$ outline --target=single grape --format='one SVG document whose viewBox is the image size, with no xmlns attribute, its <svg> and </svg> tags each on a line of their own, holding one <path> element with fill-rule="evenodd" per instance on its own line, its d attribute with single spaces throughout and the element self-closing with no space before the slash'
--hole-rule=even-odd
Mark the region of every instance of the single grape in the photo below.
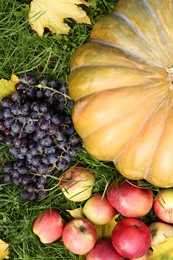
<svg viewBox="0 0 173 260">
<path fill-rule="evenodd" d="M 4 182 L 10 182 L 11 181 L 11 177 L 9 173 L 5 173 L 3 177 L 4 177 Z"/>
<path fill-rule="evenodd" d="M 10 97 L 4 97 L 1 101 L 1 103 L 2 107 L 6 108 L 10 108 L 14 103 Z"/>
</svg>

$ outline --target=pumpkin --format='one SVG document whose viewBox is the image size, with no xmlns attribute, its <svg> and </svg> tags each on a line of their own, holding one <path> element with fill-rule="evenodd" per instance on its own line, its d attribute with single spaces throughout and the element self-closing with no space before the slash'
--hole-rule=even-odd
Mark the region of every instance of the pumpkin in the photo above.
<svg viewBox="0 0 173 260">
<path fill-rule="evenodd" d="M 116 5 L 113 13 L 102 18 L 94 25 L 91 33 L 89 42 L 78 48 L 71 60 L 69 80 L 69 92 L 74 102 L 72 117 L 75 129 L 82 139 L 84 146 L 89 153 L 99 160 L 108 161 L 113 161 L 119 172 L 125 177 L 132 180 L 137 180 L 144 179 L 156 186 L 161 187 L 168 187 L 173 186 L 173 66 L 173 0 L 120 0 Z"/>
</svg>

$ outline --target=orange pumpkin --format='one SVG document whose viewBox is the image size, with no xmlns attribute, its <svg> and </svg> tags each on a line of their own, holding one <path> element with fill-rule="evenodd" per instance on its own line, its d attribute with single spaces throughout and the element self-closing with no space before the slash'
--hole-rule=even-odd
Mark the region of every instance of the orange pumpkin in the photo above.
<svg viewBox="0 0 173 260">
<path fill-rule="evenodd" d="M 173 0 L 120 0 L 116 5 L 113 14 L 104 17 L 94 25 L 89 42 L 78 49 L 71 60 L 71 70 L 69 78 L 69 88 L 70 94 L 75 103 L 72 116 L 74 125 L 76 130 L 83 140 L 84 145 L 87 151 L 93 156 L 100 160 L 109 161 L 113 161 L 116 167 L 122 175 L 129 179 L 135 180 L 144 179 L 156 186 L 163 187 L 168 187 L 173 186 L 173 66 Z"/>
</svg>

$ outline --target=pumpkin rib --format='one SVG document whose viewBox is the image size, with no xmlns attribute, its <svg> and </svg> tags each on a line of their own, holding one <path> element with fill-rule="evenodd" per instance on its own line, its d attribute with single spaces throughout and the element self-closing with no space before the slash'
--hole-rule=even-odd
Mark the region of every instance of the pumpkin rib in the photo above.
<svg viewBox="0 0 173 260">
<path fill-rule="evenodd" d="M 141 18 L 140 13 L 138 9 L 145 9 L 145 12 L 142 13 L 145 14 L 147 23 L 152 23 L 148 29 L 149 36 L 145 37 L 147 36 L 145 34 L 141 32 L 144 38 L 147 42 L 150 47 L 152 47 L 152 50 L 155 54 L 159 61 L 159 55 L 157 53 L 156 49 L 157 49 L 162 52 L 163 56 L 167 57 L 169 64 L 170 65 L 172 61 L 170 56 L 165 47 L 169 41 L 170 40 L 170 36 L 168 31 L 161 28 L 166 28 L 165 23 L 165 19 L 162 18 L 162 13 L 163 15 L 165 7 L 159 9 L 162 10 L 162 11 L 159 15 L 158 10 L 159 5 L 161 5 L 161 1 L 156 1 L 151 1 L 145 0 L 137 1 L 129 0 L 131 1 L 126 1 L 118 3 L 115 7 L 114 13 L 119 13 L 132 23 L 132 19 L 134 23 L 135 21 L 134 19 L 138 17 L 141 21 Z M 139 24 L 139 20 L 138 19 L 136 23 L 143 31 L 146 27 L 145 24 Z M 152 41 L 152 45 L 150 44 L 152 37 L 152 33 L 155 37 Z M 170 10 L 167 14 L 167 15 L 172 14 Z M 153 33 L 154 29 L 157 33 Z M 129 5 L 132 8 L 128 9 Z M 167 42 L 165 42 L 165 39 L 167 39 Z M 158 45 L 158 48 L 156 48 L 156 45 Z M 153 5 L 155 7 L 153 10 Z M 166 6 L 166 4 L 164 0 L 164 2 Z M 173 10 L 173 6 L 172 4 L 172 8 Z M 158 4 L 154 5 L 156 3 L 155 2 Z M 134 27 L 136 28 L 135 24 Z M 132 4 L 135 3 L 135 5 Z M 123 14 L 121 12 L 122 10 Z M 133 7 L 133 12 L 132 10 Z M 148 17 L 148 22 L 147 20 Z"/>
<path fill-rule="evenodd" d="M 157 63 L 150 60 L 150 61 L 132 52 L 131 52 L 128 50 L 118 45 L 114 44 L 111 43 L 103 40 L 97 39 L 92 39 L 91 42 L 100 43 L 105 45 L 108 46 L 112 47 L 121 51 L 126 55 L 127 55 L 140 61 L 142 61 L 149 64 L 150 65 L 160 68 L 165 68 L 162 66 L 157 64 Z"/>
<path fill-rule="evenodd" d="M 152 116 L 164 105 L 165 107 L 165 99 L 167 98 L 164 98 L 164 99 L 160 101 L 160 103 L 156 105 L 147 117 L 145 121 L 143 122 L 143 126 L 142 124 L 138 130 L 137 128 L 137 132 L 134 135 L 132 139 L 129 143 L 128 142 L 125 148 L 124 146 L 124 150 L 123 148 L 121 152 L 122 154 L 126 148 L 127 150 L 127 148 L 138 136 L 141 132 L 143 128 L 149 121 L 150 120 L 152 120 Z M 116 161 L 121 154 L 120 154 L 116 157 L 115 157 L 113 161 L 116 162 Z M 169 110 L 171 108 L 172 104 L 169 106 Z M 168 111 L 167 113 L 167 118 L 168 116 Z M 166 122 L 166 117 L 164 121 Z M 162 135 L 161 133 L 160 137 L 160 139 Z M 162 130 L 162 134 L 163 132 L 164 130 Z M 159 146 L 159 141 L 158 144 Z M 164 127 L 162 128 L 164 129 Z"/>
<path fill-rule="evenodd" d="M 75 122 L 79 118 L 80 118 L 80 128 L 83 126 L 82 121 L 83 121 L 88 125 L 92 124 L 92 129 L 91 127 L 89 133 L 88 130 L 83 133 L 81 133 L 81 132 L 77 126 L 76 127 L 77 132 L 82 136 L 82 139 L 86 139 L 89 135 L 93 134 L 99 130 L 103 127 L 106 127 L 111 124 L 116 120 L 117 121 L 118 121 L 117 117 L 116 118 L 111 117 L 111 121 L 105 122 L 100 121 L 100 126 L 98 126 L 98 120 L 96 117 L 98 112 L 99 116 L 101 113 L 101 107 L 100 109 L 93 112 L 92 116 L 89 115 L 89 113 L 88 108 L 89 110 L 91 109 L 92 111 L 92 106 L 95 106 L 94 99 L 97 101 L 99 97 L 98 95 L 102 95 L 105 96 L 106 92 L 111 93 L 112 90 L 112 94 L 114 93 L 114 89 L 108 89 L 100 92 L 95 92 L 95 93 L 89 96 L 85 96 L 85 98 L 84 99 L 80 99 L 74 106 L 73 110 L 73 114 L 75 114 L 75 119 L 73 115 L 74 124 Z M 152 92 L 139 100 L 137 98 L 136 102 L 133 102 L 134 107 L 128 106 L 126 114 L 124 113 L 119 115 L 119 119 L 121 116 L 125 116 L 129 117 L 132 113 L 134 111 L 136 111 L 137 107 L 142 105 L 142 103 L 148 102 L 148 100 L 152 101 L 152 99 L 155 100 L 155 94 L 159 95 L 159 92 L 162 99 L 160 102 L 162 102 L 165 98 L 163 94 L 164 92 L 167 93 L 167 90 L 166 90 L 164 85 L 159 82 L 157 83 L 160 84 L 152 88 Z M 130 88 L 133 89 L 131 88 L 138 90 L 140 86 L 134 86 Z M 97 126 L 95 129 L 93 123 L 96 122 Z M 124 92 L 124 90 L 120 88 L 119 91 Z M 143 89 L 146 93 L 145 87 L 144 85 Z M 159 89 L 159 86 L 163 86 L 163 90 L 161 87 Z M 87 109 L 85 113 L 84 115 L 84 112 L 85 109 Z M 114 116 L 117 115 L 115 114 L 113 109 Z M 87 115 L 90 118 L 86 118 Z M 115 90 L 118 92 L 118 89 Z M 94 116 L 95 114 L 96 112 L 96 116 Z M 157 103 L 156 106 L 158 105 Z M 104 107 L 103 110 L 104 112 Z"/>
<path fill-rule="evenodd" d="M 106 46 L 105 44 L 93 41 L 93 42 L 88 43 L 79 48 L 77 52 L 73 56 L 73 58 L 70 65 L 70 72 L 72 72 L 81 68 L 88 66 L 98 65 L 101 66 L 108 65 L 112 65 L 120 67 L 125 67 L 142 70 L 148 70 L 161 72 L 162 68 L 151 65 L 145 61 L 138 60 L 140 59 L 138 58 L 132 57 L 127 54 L 127 55 L 119 49 L 114 47 Z M 117 66 L 117 58 L 119 62 Z M 90 57 L 90 56 L 92 55 L 92 61 Z"/>
<path fill-rule="evenodd" d="M 139 85 L 139 86 L 154 84 L 158 81 L 162 81 L 167 73 L 164 69 L 161 74 L 156 74 L 151 71 L 140 70 L 136 70 L 131 68 L 127 68 L 115 66 L 110 67 L 106 66 L 103 66 L 101 71 L 97 66 L 94 70 L 92 66 L 88 66 L 79 69 L 72 72 L 69 78 L 69 92 L 74 101 L 76 101 L 85 96 L 91 95 L 92 93 L 97 92 L 104 91 L 110 89 L 115 89 L 124 87 L 125 88 L 131 87 Z M 99 77 L 99 82 L 98 80 Z"/>
<path fill-rule="evenodd" d="M 123 175 L 128 178 L 129 178 L 130 172 L 131 170 L 131 175 L 133 171 L 133 179 L 139 179 L 139 175 L 143 176 L 142 179 L 145 179 L 154 185 L 159 186 L 161 186 L 157 178 L 157 182 L 156 182 L 149 180 L 149 178 L 151 171 L 151 167 L 153 163 L 155 155 L 157 154 L 159 147 L 161 144 L 161 140 L 164 135 L 164 132 L 166 127 L 166 123 L 171 112 L 173 104 L 172 100 L 169 100 L 170 102 L 167 101 L 166 111 L 162 114 L 161 120 L 162 124 L 159 124 L 159 136 L 157 140 L 157 144 L 154 147 L 152 154 L 151 155 L 151 151 L 148 151 L 147 158 L 144 162 L 148 164 L 145 167 L 145 171 L 141 169 L 140 173 L 136 174 L 134 172 L 133 167 L 132 164 L 134 164 L 134 161 L 131 165 L 132 167 L 128 167 L 128 165 L 126 168 L 129 173 L 127 174 L 125 168 L 123 174 Z M 125 157 L 127 162 L 129 159 L 128 153 L 129 154 L 134 157 L 134 151 L 130 149 L 129 150 L 131 143 L 136 142 L 134 142 L 137 137 L 140 141 L 141 139 L 141 132 L 143 131 L 144 127 L 143 127 L 136 137 L 127 145 L 116 160 L 114 160 L 114 164 L 121 173 L 121 165 L 119 168 L 119 160 L 123 161 Z M 160 104 L 160 107 L 158 107 L 156 112 L 158 112 L 163 109 L 163 105 L 165 108 L 165 99 L 161 101 L 164 104 Z M 148 126 L 151 122 L 148 121 L 150 120 L 153 120 L 152 116 L 156 116 L 154 112 L 146 123 L 146 128 L 148 128 Z M 141 142 L 138 142 L 138 144 L 141 149 Z M 161 129 L 160 125 L 163 125 Z M 156 139 L 155 138 L 155 142 L 156 144 Z M 138 149 L 135 150 L 138 152 Z M 170 95 L 168 92 L 168 96 Z M 127 150 L 127 154 L 126 156 L 126 152 Z M 142 137 L 145 138 L 145 137 L 146 136 Z M 124 154 L 125 151 L 125 156 Z M 122 157 L 123 154 L 123 159 Z M 162 184 L 163 186 L 163 181 Z"/>
<path fill-rule="evenodd" d="M 142 31 L 139 30 L 129 18 L 122 13 L 114 11 L 113 14 L 113 15 L 118 17 L 125 21 L 137 36 L 138 38 L 144 42 L 144 45 L 145 43 L 147 47 L 148 45 L 150 49 L 151 47 L 153 54 L 154 52 L 155 57 L 158 57 L 158 53 L 154 50 L 156 49 L 153 49 L 153 46 L 151 46 L 149 41 L 148 40 L 144 35 L 142 32 Z"/>
<path fill-rule="evenodd" d="M 123 14 L 118 12 L 114 12 L 113 15 L 121 17 L 123 20 L 127 22 L 134 32 L 141 40 L 145 42 L 146 46 L 147 46 L 151 49 L 154 54 L 156 58 L 159 58 L 159 56 L 157 52 L 153 47 L 148 40 L 140 30 L 136 27 L 135 26 L 129 18 Z M 163 54 L 164 55 L 168 58 L 167 59 L 171 61 L 170 57 L 166 51 L 165 53 L 165 49 L 163 45 L 164 44 L 159 44 L 159 46 L 162 50 Z M 152 16 L 156 18 L 156 14 L 155 16 Z M 157 21 L 156 19 L 156 23 L 157 25 Z M 159 21 L 158 24 L 160 24 Z M 163 67 L 164 69 L 164 66 Z"/>
</svg>

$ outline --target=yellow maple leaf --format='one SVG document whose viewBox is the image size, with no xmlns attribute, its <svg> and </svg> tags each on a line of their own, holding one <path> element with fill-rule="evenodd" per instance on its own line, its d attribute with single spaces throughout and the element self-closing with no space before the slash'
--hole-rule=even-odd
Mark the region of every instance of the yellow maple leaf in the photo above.
<svg viewBox="0 0 173 260">
<path fill-rule="evenodd" d="M 3 97 L 13 94 L 15 91 L 16 93 L 15 85 L 19 82 L 19 78 L 14 74 L 13 74 L 10 79 L 11 80 L 3 79 L 5 78 L 0 79 L 0 101 Z"/>
<path fill-rule="evenodd" d="M 77 5 L 83 4 L 89 7 L 90 3 L 88 3 L 84 0 L 33 0 L 30 5 L 29 18 L 29 22 L 32 28 L 32 29 L 36 31 L 40 37 L 43 36 L 44 30 L 44 28 L 48 28 L 53 34 L 68 34 L 70 29 L 70 28 L 64 21 L 65 18 L 72 18 L 78 23 L 85 23 L 90 24 L 90 20 L 85 11 L 80 7 Z"/>
<path fill-rule="evenodd" d="M 173 260 L 173 237 L 167 237 L 166 241 L 155 246 L 152 246 L 153 252 L 151 256 L 150 255 L 149 260 L 163 260 L 161 259 Z"/>
<path fill-rule="evenodd" d="M 6 259 L 10 258 L 8 257 L 9 251 L 9 245 L 7 243 L 0 239 L 0 260 Z"/>
</svg>

